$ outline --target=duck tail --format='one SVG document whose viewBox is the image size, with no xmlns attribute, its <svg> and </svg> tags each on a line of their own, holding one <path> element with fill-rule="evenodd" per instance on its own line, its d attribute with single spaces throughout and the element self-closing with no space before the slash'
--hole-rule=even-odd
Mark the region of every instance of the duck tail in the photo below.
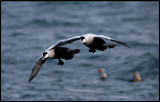
<svg viewBox="0 0 160 102">
<path fill-rule="evenodd" d="M 108 44 L 109 49 L 110 48 L 113 48 L 117 45 L 112 44 Z"/>
<path fill-rule="evenodd" d="M 70 51 L 73 52 L 75 54 L 80 53 L 80 49 L 74 49 Z"/>
</svg>

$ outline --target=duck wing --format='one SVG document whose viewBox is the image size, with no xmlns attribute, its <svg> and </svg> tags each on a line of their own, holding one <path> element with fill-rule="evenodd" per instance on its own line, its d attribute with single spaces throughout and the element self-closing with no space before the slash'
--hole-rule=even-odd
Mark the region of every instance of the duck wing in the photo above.
<svg viewBox="0 0 160 102">
<path fill-rule="evenodd" d="M 121 41 L 116 40 L 111 38 L 107 36 L 101 35 L 96 35 L 96 37 L 107 39 L 114 42 L 118 43 L 129 48 L 130 48 L 127 44 Z"/>
<path fill-rule="evenodd" d="M 29 79 L 29 82 L 37 75 L 40 70 L 41 66 L 45 63 L 46 59 L 43 59 L 43 56 L 41 56 L 34 66 L 32 70 L 32 72 Z"/>
<path fill-rule="evenodd" d="M 76 36 L 71 38 L 58 41 L 58 42 L 47 49 L 48 50 L 54 49 L 56 47 L 62 46 L 73 42 L 77 40 L 80 40 L 81 38 L 81 36 Z"/>
</svg>

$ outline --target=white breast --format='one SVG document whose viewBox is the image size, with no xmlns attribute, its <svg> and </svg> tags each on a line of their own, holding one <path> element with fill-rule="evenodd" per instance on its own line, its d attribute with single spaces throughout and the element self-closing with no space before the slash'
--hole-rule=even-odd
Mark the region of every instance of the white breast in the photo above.
<svg viewBox="0 0 160 102">
<path fill-rule="evenodd" d="M 86 45 L 91 45 L 94 39 L 94 36 L 96 35 L 92 34 L 87 34 L 82 36 L 86 37 L 85 38 L 85 39 L 82 43 Z"/>
<path fill-rule="evenodd" d="M 48 56 L 49 58 L 53 58 L 55 56 L 55 52 L 53 48 L 52 50 L 47 51 L 47 52 L 49 55 Z"/>
</svg>

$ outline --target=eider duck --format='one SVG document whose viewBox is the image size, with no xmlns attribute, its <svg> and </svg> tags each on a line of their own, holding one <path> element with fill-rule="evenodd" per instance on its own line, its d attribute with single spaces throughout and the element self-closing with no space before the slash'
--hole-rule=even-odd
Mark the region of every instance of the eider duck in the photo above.
<svg viewBox="0 0 160 102">
<path fill-rule="evenodd" d="M 142 79 L 139 73 L 140 72 L 134 72 L 133 79 L 132 81 L 142 81 Z"/>
<path fill-rule="evenodd" d="M 98 72 L 99 72 L 101 76 L 100 75 L 100 79 L 104 79 L 108 78 L 108 77 L 107 73 L 106 73 L 104 68 L 99 68 Z"/>
<path fill-rule="evenodd" d="M 103 39 L 107 39 L 114 42 L 118 43 L 125 46 L 129 48 L 129 46 L 127 46 L 127 44 L 123 42 L 113 39 L 107 36 L 102 35 L 90 34 L 84 34 L 86 35 L 82 35 L 81 38 L 81 43 L 87 46 L 88 48 L 89 46 L 89 52 L 93 52 L 92 53 L 96 52 L 96 50 L 98 50 L 103 51 L 107 49 L 107 47 L 112 48 L 113 48 L 117 45 L 111 44 L 106 43 Z"/>
<path fill-rule="evenodd" d="M 39 71 L 41 67 L 45 62 L 48 58 L 54 59 L 58 59 L 59 60 L 58 65 L 62 65 L 65 63 L 60 59 L 71 60 L 73 58 L 74 54 L 76 54 L 80 52 L 80 50 L 78 49 L 72 49 L 74 50 L 69 49 L 66 47 L 59 47 L 67 44 L 68 44 L 80 39 L 80 36 L 78 36 L 64 40 L 61 40 L 54 45 L 50 46 L 46 51 L 45 50 L 39 59 L 34 66 L 32 70 L 32 72 L 29 79 L 29 82 L 36 76 Z"/>
</svg>

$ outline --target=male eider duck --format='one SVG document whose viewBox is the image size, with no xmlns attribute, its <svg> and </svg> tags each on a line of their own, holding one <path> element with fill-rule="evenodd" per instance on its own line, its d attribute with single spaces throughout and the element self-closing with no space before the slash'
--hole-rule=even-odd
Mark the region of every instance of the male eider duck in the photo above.
<svg viewBox="0 0 160 102">
<path fill-rule="evenodd" d="M 93 52 L 92 53 L 96 52 L 96 50 L 104 51 L 104 50 L 108 48 L 106 47 L 113 48 L 117 45 L 111 44 L 106 43 L 103 39 L 107 39 L 114 42 L 118 43 L 125 46 L 129 48 L 130 47 L 126 45 L 126 43 L 113 39 L 107 36 L 102 35 L 90 34 L 84 34 L 86 35 L 82 35 L 81 38 L 81 43 L 87 46 L 88 48 L 89 46 L 89 52 Z"/>
<path fill-rule="evenodd" d="M 71 60 L 73 58 L 74 54 L 76 54 L 80 52 L 80 50 L 79 49 L 75 49 L 71 50 L 65 47 L 59 47 L 70 43 L 72 43 L 74 41 L 78 40 L 81 38 L 78 36 L 68 39 L 64 40 L 61 40 L 54 45 L 50 46 L 46 51 L 45 50 L 39 59 L 34 66 L 32 70 L 32 72 L 29 79 L 29 82 L 36 76 L 39 71 L 41 67 L 45 62 L 48 58 L 54 59 L 58 59 L 59 61 L 58 65 L 62 65 L 65 63 L 60 59 Z"/>
</svg>

